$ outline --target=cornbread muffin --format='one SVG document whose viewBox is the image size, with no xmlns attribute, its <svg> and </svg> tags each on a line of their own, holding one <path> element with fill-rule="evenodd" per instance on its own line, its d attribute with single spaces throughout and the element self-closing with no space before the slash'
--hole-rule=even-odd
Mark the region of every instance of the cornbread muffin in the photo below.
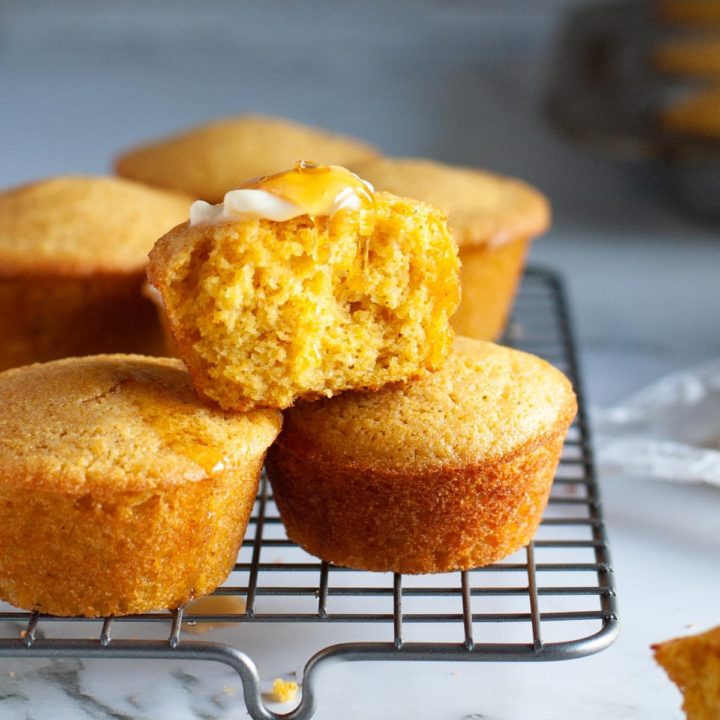
<svg viewBox="0 0 720 720">
<path fill-rule="evenodd" d="M 672 133 L 707 139 L 717 139 L 720 135 L 720 89 L 707 89 L 692 94 L 677 101 L 663 109 L 660 114 L 660 123 L 664 130 Z"/>
<path fill-rule="evenodd" d="M 671 640 L 653 646 L 656 661 L 660 664 L 674 683 L 678 685 L 684 696 L 683 707 L 688 720 L 717 720 L 720 716 L 720 626 L 703 633 Z"/>
<path fill-rule="evenodd" d="M 157 237 L 187 217 L 190 198 L 149 188 L 127 181 L 115 178 L 67 176 L 46 180 L 0 192 L 0 329 L 0 369 L 63 357 L 115 351 L 154 353 L 161 348 L 159 324 L 152 304 L 141 295 L 148 253 Z"/>
<path fill-rule="evenodd" d="M 709 37 L 704 35 L 696 38 L 686 38 L 666 40 L 657 46 L 653 52 L 652 61 L 654 69 L 660 72 L 676 75 L 695 77 L 720 78 L 720 33 Z"/>
<path fill-rule="evenodd" d="M 178 135 L 143 145 L 120 156 L 115 164 L 118 175 L 155 186 L 180 191 L 213 203 L 221 202 L 225 193 L 237 187 L 248 178 L 272 174 L 292 166 L 296 161 L 306 158 L 322 164 L 334 164 L 352 167 L 359 162 L 377 155 L 378 151 L 366 143 L 321 129 L 303 125 L 286 119 L 252 115 L 247 115 L 221 120 L 198 126 Z"/>
<path fill-rule="evenodd" d="M 266 467 L 288 536 L 310 553 L 335 564 L 367 570 L 409 573 L 434 573 L 486 565 L 499 560 L 526 544 L 533 537 L 545 506 L 568 427 L 577 411 L 571 384 L 560 372 L 537 357 L 482 341 L 459 337 L 443 368 L 412 383 L 385 388 L 374 394 L 354 392 L 314 403 L 301 403 L 286 412 L 284 428 L 268 455 Z"/>
<path fill-rule="evenodd" d="M 657 0 L 656 11 L 662 21 L 672 24 L 685 24 L 703 27 L 720 27 L 720 3 L 716 0 Z"/>
<path fill-rule="evenodd" d="M 244 410 L 258 406 L 286 408 L 299 398 L 326 397 L 351 388 L 372 388 L 417 376 L 424 369 L 438 369 L 449 350 L 452 336 L 448 321 L 459 300 L 457 249 L 447 230 L 444 214 L 428 205 L 382 193 L 373 196 L 369 205 L 324 216 L 303 215 L 279 222 L 248 215 L 222 221 L 180 225 L 159 240 L 151 253 L 148 277 L 161 294 L 178 352 L 187 365 L 197 391 L 226 408 Z"/>
<path fill-rule="evenodd" d="M 251 511 L 265 452 L 282 426 L 279 412 L 268 410 L 233 415 L 202 405 L 196 397 L 180 360 L 125 355 L 111 355 L 67 359 L 0 372 L 0 575 L 0 598 L 21 608 L 59 615 L 119 615 L 175 607 L 222 584 L 234 564 Z"/>
<path fill-rule="evenodd" d="M 549 206 L 543 195 L 520 181 L 490 174 L 479 170 L 449 166 L 427 160 L 381 158 L 358 165 L 357 172 L 379 189 L 433 203 L 448 213 L 448 225 L 460 248 L 462 301 L 450 323 L 459 334 L 486 340 L 496 339 L 501 334 L 511 307 L 531 240 L 546 230 L 549 223 Z"/>
</svg>

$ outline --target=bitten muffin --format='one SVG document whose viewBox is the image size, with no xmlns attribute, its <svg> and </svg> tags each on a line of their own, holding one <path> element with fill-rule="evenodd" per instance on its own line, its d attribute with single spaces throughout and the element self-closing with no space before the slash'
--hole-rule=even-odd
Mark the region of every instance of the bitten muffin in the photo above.
<svg viewBox="0 0 720 720">
<path fill-rule="evenodd" d="M 262 179 L 255 187 L 231 192 L 223 206 L 200 206 L 212 219 L 179 226 L 159 240 L 150 255 L 149 280 L 160 292 L 179 355 L 185 361 L 197 391 L 226 408 L 243 410 L 258 406 L 286 408 L 300 398 L 328 397 L 350 388 L 374 388 L 417 376 L 425 369 L 438 369 L 449 351 L 452 335 L 448 320 L 459 300 L 457 248 L 447 229 L 444 214 L 429 205 L 383 193 L 372 194 L 361 180 L 341 167 L 299 165 L 296 169 Z M 317 209 L 280 222 L 249 214 L 227 215 L 234 194 L 253 201 L 258 196 L 289 206 L 289 212 L 303 213 L 302 203 Z M 355 197 L 354 206 L 330 212 L 322 203 L 342 204 Z"/>
<path fill-rule="evenodd" d="M 186 218 L 191 199 L 184 196 L 150 189 L 138 184 L 116 178 L 68 176 L 46 180 L 0 192 L 0 369 L 59 358 L 108 352 L 140 352 L 152 355 L 160 350 L 162 341 L 156 310 L 141 293 L 148 253 L 159 236 Z"/>
<path fill-rule="evenodd" d="M 501 335 L 512 305 L 531 240 L 548 228 L 550 214 L 547 201 L 543 195 L 523 182 L 468 168 L 455 167 L 421 159 L 378 158 L 359 165 L 356 171 L 379 189 L 429 202 L 447 212 L 449 227 L 460 248 L 462 300 L 450 323 L 459 334 L 486 340 L 495 340 Z"/>
<path fill-rule="evenodd" d="M 216 121 L 198 126 L 180 134 L 143 145 L 120 156 L 115 164 L 118 175 L 159 187 L 180 191 L 213 203 L 221 202 L 225 193 L 237 187 L 249 178 L 277 173 L 305 158 L 321 164 L 335 164 L 350 167 L 379 153 L 376 149 L 359 140 L 281 118 L 251 115 L 246 115 Z"/>
<path fill-rule="evenodd" d="M 281 414 L 270 410 L 234 415 L 200 404 L 180 360 L 137 356 L 111 355 L 67 359 L 0 372 L 0 575 L 0 598 L 21 608 L 59 615 L 118 615 L 177 607 L 221 584 L 233 567 L 254 501 L 265 451 L 280 430 Z"/>
<path fill-rule="evenodd" d="M 700 634 L 673 639 L 653 646 L 655 658 L 684 695 L 683 708 L 689 720 L 716 720 L 720 715 L 720 626 Z"/>
<path fill-rule="evenodd" d="M 268 455 L 266 467 L 288 536 L 310 553 L 335 564 L 360 569 L 409 573 L 435 573 L 486 565 L 503 558 L 530 541 L 540 522 L 568 428 L 576 412 L 575 396 L 567 379 L 557 370 L 537 357 L 482 341 L 459 337 L 443 368 L 412 383 L 393 386 L 373 394 L 354 392 L 314 403 L 300 403 L 285 413 L 285 427 Z"/>
</svg>

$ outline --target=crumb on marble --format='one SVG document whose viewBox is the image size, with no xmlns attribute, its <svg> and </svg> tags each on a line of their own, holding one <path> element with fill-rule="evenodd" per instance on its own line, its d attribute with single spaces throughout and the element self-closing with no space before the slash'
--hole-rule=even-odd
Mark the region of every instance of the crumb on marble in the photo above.
<svg viewBox="0 0 720 720">
<path fill-rule="evenodd" d="M 277 702 L 284 703 L 290 702 L 296 698 L 298 691 L 298 684 L 293 681 L 286 681 L 280 678 L 276 678 L 273 682 L 272 689 L 272 696 Z"/>
</svg>

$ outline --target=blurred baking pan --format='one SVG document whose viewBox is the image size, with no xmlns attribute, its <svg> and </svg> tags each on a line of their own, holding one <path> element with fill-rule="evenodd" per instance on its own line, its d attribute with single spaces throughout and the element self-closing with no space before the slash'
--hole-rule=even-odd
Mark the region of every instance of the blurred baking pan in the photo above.
<svg viewBox="0 0 720 720">
<path fill-rule="evenodd" d="M 707 10 L 704 21 L 702 15 L 692 17 L 681 11 L 691 8 L 672 1 L 626 0 L 583 7 L 570 13 L 562 27 L 548 78 L 545 111 L 553 126 L 567 137 L 626 160 L 653 160 L 668 177 L 674 194 L 688 206 L 705 214 L 720 217 L 720 1 L 690 2 L 694 7 Z M 676 6 L 680 11 L 677 15 L 671 12 Z"/>
</svg>

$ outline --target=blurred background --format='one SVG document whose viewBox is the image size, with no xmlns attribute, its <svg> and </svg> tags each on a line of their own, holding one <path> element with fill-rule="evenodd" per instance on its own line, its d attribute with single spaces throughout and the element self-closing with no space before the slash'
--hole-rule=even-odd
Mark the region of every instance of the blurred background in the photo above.
<svg viewBox="0 0 720 720">
<path fill-rule="evenodd" d="M 5 184 L 58 172 L 96 172 L 107 170 L 114 153 L 135 143 L 213 118 L 248 111 L 279 114 L 369 139 L 391 155 L 423 155 L 450 162 L 481 166 L 526 179 L 550 195 L 563 227 L 628 228 L 662 231 L 659 222 L 649 229 L 637 213 L 653 206 L 657 188 L 650 168 L 628 167 L 575 149 L 549 132 L 541 112 L 565 12 L 588 3 L 581 0 L 470 0 L 370 2 L 311 0 L 300 2 L 209 2 L 172 1 L 103 3 L 81 0 L 13 2 L 2 2 L 3 135 L 8 141 L 0 177 Z M 603 200 L 613 196 L 612 213 Z"/>
<path fill-rule="evenodd" d="M 720 305 L 718 224 L 676 202 L 661 163 L 647 158 L 647 153 L 623 153 L 570 139 L 556 117 L 577 125 L 566 78 L 574 60 L 565 39 L 574 35 L 572 14 L 598 5 L 577 0 L 399 0 L 393 3 L 314 0 L 290 3 L 279 0 L 199 3 L 182 0 L 95 2 L 88 0 L 4 0 L 0 5 L 0 136 L 2 143 L 1 184 L 6 186 L 53 174 L 110 172 L 113 156 L 133 145 L 213 118 L 250 111 L 282 115 L 368 139 L 389 154 L 425 156 L 454 163 L 473 165 L 526 179 L 550 196 L 555 219 L 550 233 L 535 244 L 531 260 L 565 269 L 579 318 L 584 351 L 593 350 L 590 390 L 601 402 L 616 401 L 647 377 L 720 354 L 720 321 L 703 310 Z M 627 380 L 614 374 L 612 389 L 604 381 L 617 349 L 632 353 Z M 694 278 L 685 288 L 677 283 L 678 272 Z M 635 40 L 646 43 L 652 17 Z M 548 109 L 558 94 L 560 108 L 554 119 Z M 636 91 L 620 88 L 627 98 L 645 92 L 642 85 Z"/>
<path fill-rule="evenodd" d="M 656 43 L 675 38 L 678 28 L 662 25 L 650 0 L 612 4 L 571 0 L 303 0 L 190 1 L 0 0 L 0 185 L 8 186 L 54 174 L 112 172 L 112 157 L 134 145 L 218 117 L 250 112 L 281 115 L 369 140 L 390 155 L 422 156 L 523 178 L 549 196 L 554 214 L 552 229 L 534 244 L 529 262 L 560 270 L 568 285 L 591 407 L 610 406 L 666 373 L 720 357 L 720 219 L 707 209 L 707 197 L 720 196 L 716 140 L 711 136 L 686 138 L 658 125 L 653 113 L 703 87 L 709 73 L 689 79 L 654 64 Z M 618 572 L 625 633 L 615 647 L 598 656 L 559 667 L 504 668 L 505 675 L 531 687 L 539 710 L 553 693 L 558 711 L 542 717 L 577 718 L 584 704 L 587 718 L 680 718 L 679 697 L 650 661 L 649 644 L 697 623 L 698 629 L 720 622 L 715 600 L 720 592 L 717 570 L 720 531 L 717 489 L 622 481 L 605 484 L 606 511 Z M 443 714 L 422 698 L 429 671 L 400 675 L 411 691 L 415 718 L 461 718 L 461 714 Z M 408 696 L 401 693 L 372 700 L 376 717 L 401 717 Z M 352 669 L 333 691 L 323 685 L 325 707 L 345 707 L 344 692 L 364 670 Z M 492 695 L 495 675 L 483 669 L 475 675 L 468 669 L 462 690 L 470 697 L 476 685 Z M 703 203 L 681 197 L 697 178 Z M 87 684 L 100 687 L 109 677 L 98 667 Z M 350 693 L 360 703 L 368 701 L 359 682 Z M 434 687 L 449 693 L 447 668 Z M 176 717 L 196 717 L 178 700 Z M 465 713 L 465 720 L 489 716 Z"/>
</svg>

